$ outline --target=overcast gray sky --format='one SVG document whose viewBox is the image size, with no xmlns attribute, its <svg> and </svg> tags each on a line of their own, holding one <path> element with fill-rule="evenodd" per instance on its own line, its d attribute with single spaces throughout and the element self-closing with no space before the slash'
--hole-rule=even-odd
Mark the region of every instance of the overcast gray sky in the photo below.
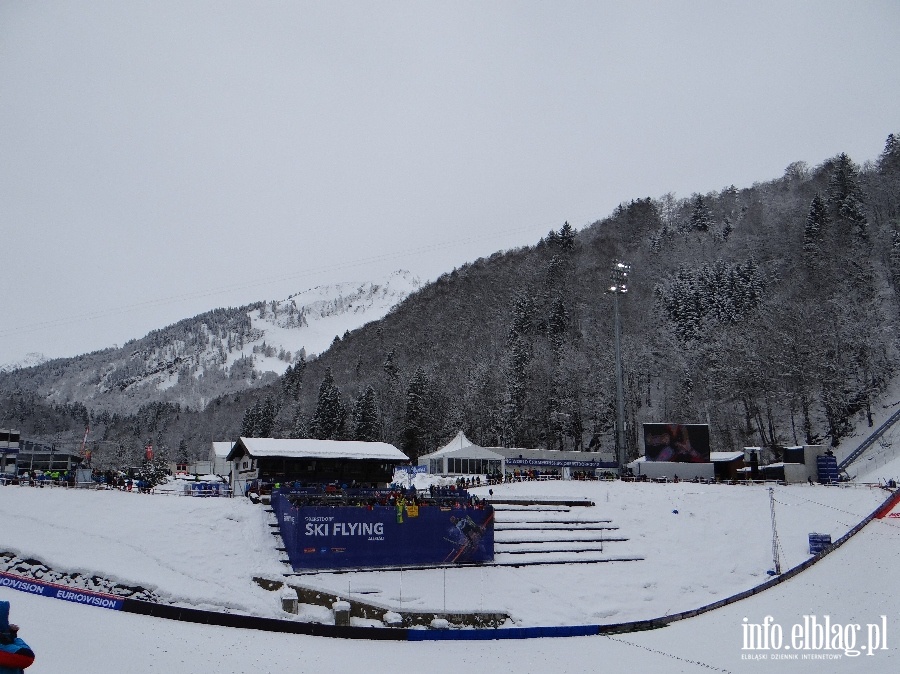
<svg viewBox="0 0 900 674">
<path fill-rule="evenodd" d="M 3 258 L 0 363 L 15 361 L 31 350 L 62 357 L 110 346 L 211 308 L 283 297 L 323 282 L 373 279 L 403 267 L 428 279 L 495 250 L 530 244 L 566 220 L 579 228 L 606 215 L 621 201 L 674 191 L 678 197 L 778 177 L 793 160 L 816 164 L 844 150 L 859 163 L 879 156 L 888 133 L 900 131 L 900 1 L 622 2 L 265 2 L 92 0 L 88 2 L 0 1 L 0 222 Z"/>
</svg>

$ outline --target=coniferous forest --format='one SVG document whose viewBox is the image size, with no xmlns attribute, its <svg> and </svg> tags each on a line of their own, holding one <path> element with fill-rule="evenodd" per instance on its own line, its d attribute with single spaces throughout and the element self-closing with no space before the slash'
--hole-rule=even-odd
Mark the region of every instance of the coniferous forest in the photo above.
<svg viewBox="0 0 900 674">
<path fill-rule="evenodd" d="M 815 443 L 838 445 L 856 423 L 867 423 L 896 371 L 900 306 L 900 135 L 891 135 L 878 159 L 860 165 L 842 153 L 813 168 L 797 161 L 772 181 L 679 198 L 673 195 L 624 201 L 611 215 L 578 231 L 566 222 L 529 247 L 499 252 L 448 272 L 402 301 L 388 316 L 335 339 L 330 349 L 317 358 L 293 363 L 279 382 L 218 397 L 200 410 L 175 403 L 151 403 L 130 414 L 95 411 L 81 404 L 50 404 L 11 374 L 0 380 L 0 418 L 29 436 L 55 438 L 91 425 L 98 444 L 96 458 L 109 464 L 127 463 L 149 438 L 173 459 L 205 456 L 210 441 L 248 436 L 381 440 L 394 444 L 412 457 L 434 450 L 461 430 L 479 445 L 614 451 L 615 398 L 612 269 L 617 259 L 631 265 L 627 293 L 620 294 L 627 450 L 631 457 L 641 454 L 640 423 L 650 421 L 709 423 L 714 451 Z M 65 361 L 54 361 L 60 377 L 65 378 Z"/>
</svg>

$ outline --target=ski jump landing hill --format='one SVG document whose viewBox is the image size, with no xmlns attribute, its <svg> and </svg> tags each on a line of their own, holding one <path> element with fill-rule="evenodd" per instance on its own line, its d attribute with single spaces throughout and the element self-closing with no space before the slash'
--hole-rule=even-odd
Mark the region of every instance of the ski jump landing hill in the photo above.
<svg viewBox="0 0 900 674">
<path fill-rule="evenodd" d="M 9 573 L 0 573 L 0 586 L 20 591 L 96 607 L 174 620 L 210 625 L 338 638 L 401 641 L 477 640 L 522 639 L 552 637 L 567 637 L 625 633 L 660 628 L 673 622 L 700 615 L 766 591 L 798 575 L 847 542 L 874 519 L 895 516 L 900 517 L 900 512 L 893 512 L 900 502 L 900 489 L 889 494 L 883 503 L 832 545 L 810 559 L 755 587 L 695 609 L 653 619 L 619 623 L 545 627 L 479 629 L 475 630 L 386 628 L 331 625 L 217 612 L 168 605 L 79 590 L 68 587 L 25 578 Z"/>
<path fill-rule="evenodd" d="M 279 632 L 343 638 L 402 641 L 425 640 L 485 640 L 596 635 L 654 629 L 725 606 L 773 588 L 801 573 L 850 540 L 875 518 L 900 517 L 900 492 L 894 490 L 864 518 L 822 552 L 794 566 L 783 574 L 773 577 L 754 587 L 704 605 L 677 613 L 650 619 L 609 623 L 544 627 L 502 627 L 486 629 L 413 629 L 398 627 L 374 627 L 340 626 L 211 611 L 116 596 L 59 585 L 13 573 L 0 573 L 0 587 L 106 609 L 195 623 Z M 881 426 L 876 432 L 885 432 Z"/>
</svg>

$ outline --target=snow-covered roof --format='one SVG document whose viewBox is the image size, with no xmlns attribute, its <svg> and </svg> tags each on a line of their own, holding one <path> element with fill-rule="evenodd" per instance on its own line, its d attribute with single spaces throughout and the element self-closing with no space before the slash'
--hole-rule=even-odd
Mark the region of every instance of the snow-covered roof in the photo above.
<svg viewBox="0 0 900 674">
<path fill-rule="evenodd" d="M 230 452 L 234 444 L 232 441 L 216 441 L 212 442 L 212 446 L 214 454 L 217 458 L 225 459 Z"/>
<path fill-rule="evenodd" d="M 720 452 L 710 451 L 710 460 L 713 462 L 727 462 L 745 458 L 744 457 L 744 452 L 740 451 L 724 452 Z"/>
<path fill-rule="evenodd" d="M 718 461 L 733 461 L 744 458 L 744 452 L 709 452 L 709 460 L 714 463 Z M 630 465 L 637 463 L 642 463 L 647 460 L 647 456 L 640 456 L 627 465 Z"/>
<path fill-rule="evenodd" d="M 363 459 L 405 462 L 410 459 L 395 446 L 381 442 L 345 441 L 306 439 L 241 438 L 235 444 L 227 458 L 232 461 L 235 456 L 240 456 L 244 451 L 254 457 L 316 458 L 331 459 Z"/>
<path fill-rule="evenodd" d="M 710 462 L 726 462 L 736 460 L 744 457 L 744 452 L 738 451 L 732 452 L 710 452 Z M 630 466 L 637 463 L 646 461 L 646 456 L 642 456 L 627 464 Z"/>
</svg>

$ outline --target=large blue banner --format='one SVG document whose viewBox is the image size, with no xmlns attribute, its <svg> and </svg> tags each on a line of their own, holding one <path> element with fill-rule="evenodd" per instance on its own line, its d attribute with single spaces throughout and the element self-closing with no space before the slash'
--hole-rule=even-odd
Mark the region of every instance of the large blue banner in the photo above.
<svg viewBox="0 0 900 674">
<path fill-rule="evenodd" d="M 489 505 L 445 507 L 426 505 L 399 508 L 395 506 L 307 506 L 295 507 L 281 494 L 277 492 L 272 495 L 272 505 L 278 517 L 281 533 L 293 570 L 336 568 L 422 565 L 493 561 L 493 510 Z"/>
<path fill-rule="evenodd" d="M 619 465 L 615 462 L 589 460 L 591 461 L 577 460 L 549 459 L 538 459 L 508 458 L 505 462 L 506 466 L 543 467 L 560 467 L 579 468 L 600 469 L 615 468 Z"/>
</svg>

